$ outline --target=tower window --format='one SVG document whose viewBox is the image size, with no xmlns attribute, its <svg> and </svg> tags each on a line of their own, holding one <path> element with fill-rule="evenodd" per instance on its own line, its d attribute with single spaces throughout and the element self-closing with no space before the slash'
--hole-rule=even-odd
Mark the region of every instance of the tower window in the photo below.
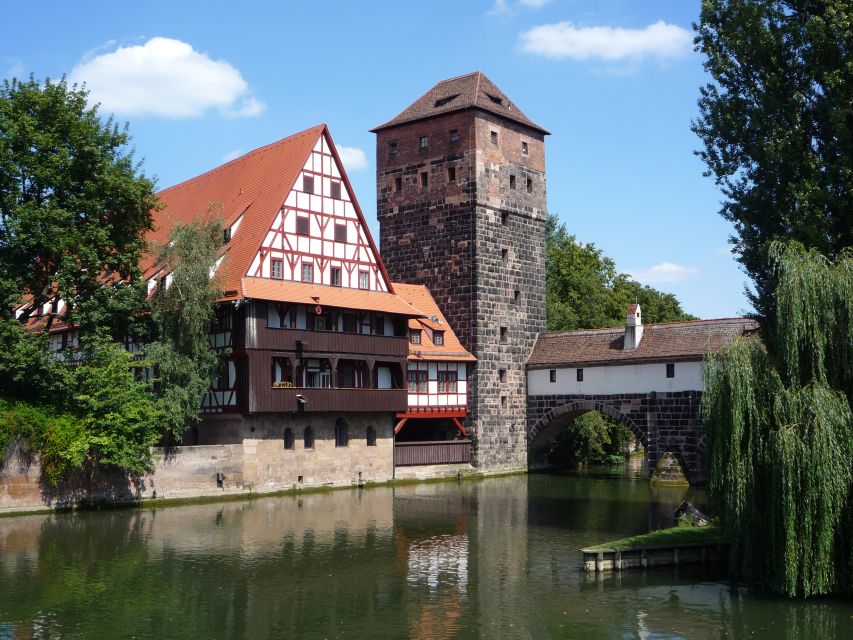
<svg viewBox="0 0 853 640">
<path fill-rule="evenodd" d="M 523 155 L 528 155 L 529 151 L 528 147 L 528 143 L 524 141 L 522 141 L 521 146 L 521 150 Z"/>
<path fill-rule="evenodd" d="M 499 369 L 498 373 L 499 375 L 499 382 L 503 383 L 506 382 L 506 369 Z"/>
<path fill-rule="evenodd" d="M 518 305 L 520 301 L 520 297 L 521 293 L 520 290 L 515 290 L 513 296 L 513 304 Z"/>
<path fill-rule="evenodd" d="M 526 183 L 526 187 L 527 193 L 532 193 L 533 191 L 533 182 L 531 178 L 527 178 Z"/>
<path fill-rule="evenodd" d="M 504 262 L 508 259 L 508 249 L 506 248 L 502 248 L 501 251 L 501 257 Z"/>
<path fill-rule="evenodd" d="M 420 175 L 420 183 L 422 188 L 427 188 L 428 186 L 428 173 L 426 172 L 421 172 Z"/>
<path fill-rule="evenodd" d="M 501 224 L 505 226 L 508 222 L 509 218 L 509 213 L 507 212 L 502 212 L 501 215 Z"/>
<path fill-rule="evenodd" d="M 302 282 L 307 283 L 313 283 L 313 264 L 304 262 L 302 264 Z"/>
<path fill-rule="evenodd" d="M 330 197 L 336 199 L 341 199 L 341 183 L 334 181 L 330 183 Z"/>
<path fill-rule="evenodd" d="M 550 383 L 555 383 L 557 380 L 557 371 L 553 369 L 549 371 L 549 379 Z"/>
<path fill-rule="evenodd" d="M 506 410 L 507 406 L 507 397 L 505 396 L 501 396 L 500 399 L 501 408 Z"/>
<path fill-rule="evenodd" d="M 492 144 L 498 144 L 498 135 L 497 131 L 491 131 L 490 134 L 490 139 Z"/>
<path fill-rule="evenodd" d="M 391 142 L 389 145 L 389 151 L 390 155 L 392 158 L 396 158 L 398 154 L 398 147 L 397 142 Z"/>
<path fill-rule="evenodd" d="M 576 380 L 581 383 L 584 379 L 584 371 L 581 367 L 576 370 Z"/>
<path fill-rule="evenodd" d="M 341 281 L 342 271 L 340 267 L 331 267 L 330 274 L 330 285 L 332 286 L 341 287 Z"/>
<path fill-rule="evenodd" d="M 346 223 L 336 223 L 334 233 L 335 241 L 344 243 L 347 242 L 347 227 Z"/>
<path fill-rule="evenodd" d="M 428 149 L 429 145 L 429 141 L 428 136 L 421 136 L 419 142 L 419 146 L 421 150 L 425 150 Z"/>
<path fill-rule="evenodd" d="M 303 176 L 303 191 L 306 193 L 314 193 L 314 176 Z"/>
<path fill-rule="evenodd" d="M 277 279 L 281 279 L 283 276 L 283 261 L 280 259 L 275 259 L 275 258 L 271 260 L 271 277 Z"/>
<path fill-rule="evenodd" d="M 450 142 L 458 142 L 459 140 L 459 131 L 455 129 L 454 129 L 450 131 Z"/>
<path fill-rule="evenodd" d="M 507 342 L 508 332 L 508 328 L 503 326 L 502 326 L 499 331 L 500 341 L 501 344 L 506 344 Z"/>
<path fill-rule="evenodd" d="M 674 378 L 675 374 L 675 367 L 674 363 L 667 363 L 666 366 L 666 378 Z"/>
<path fill-rule="evenodd" d="M 296 221 L 296 233 L 299 235 L 310 235 L 310 222 L 308 216 L 297 216 Z"/>
<path fill-rule="evenodd" d="M 395 177 L 394 180 L 394 192 L 398 192 L 402 191 L 402 177 Z"/>
<path fill-rule="evenodd" d="M 510 189 L 515 190 L 516 188 L 516 176 L 514 175 L 510 175 L 509 179 Z"/>
<path fill-rule="evenodd" d="M 456 180 L 456 168 L 454 167 L 448 167 L 447 171 L 448 173 L 448 182 L 455 182 Z"/>
</svg>

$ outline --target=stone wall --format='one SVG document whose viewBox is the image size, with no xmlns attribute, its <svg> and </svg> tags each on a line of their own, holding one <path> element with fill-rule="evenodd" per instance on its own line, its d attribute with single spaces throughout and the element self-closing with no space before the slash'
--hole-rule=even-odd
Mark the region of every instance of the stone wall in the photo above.
<svg viewBox="0 0 853 640">
<path fill-rule="evenodd" d="M 270 414 L 245 417 L 218 418 L 218 427 L 238 441 L 228 444 L 207 444 L 153 449 L 154 472 L 138 477 L 129 477 L 121 473 L 100 471 L 77 474 L 55 489 L 42 481 L 38 456 L 19 444 L 9 447 L 0 469 L 0 513 L 68 507 L 85 502 L 124 502 L 153 497 L 170 499 L 271 492 L 296 488 L 352 486 L 369 482 L 385 482 L 393 478 L 393 426 L 386 414 L 347 414 L 349 442 L 346 446 L 335 446 L 335 416 L 306 413 L 306 417 L 287 414 Z M 314 447 L 305 448 L 304 431 L 309 424 L 314 431 Z M 376 429 L 376 446 L 367 446 L 366 435 L 368 424 Z M 284 447 L 284 431 L 287 427 L 293 430 L 293 449 Z M 199 433 L 211 439 L 215 430 L 202 423 Z"/>
<path fill-rule="evenodd" d="M 531 469 L 547 465 L 547 451 L 560 431 L 571 419 L 591 410 L 596 410 L 628 426 L 645 447 L 650 474 L 664 453 L 669 452 L 679 460 L 690 482 L 705 482 L 707 475 L 705 465 L 705 434 L 700 419 L 701 391 L 682 391 L 684 392 L 610 395 L 541 395 L 528 397 L 527 432 Z"/>
</svg>

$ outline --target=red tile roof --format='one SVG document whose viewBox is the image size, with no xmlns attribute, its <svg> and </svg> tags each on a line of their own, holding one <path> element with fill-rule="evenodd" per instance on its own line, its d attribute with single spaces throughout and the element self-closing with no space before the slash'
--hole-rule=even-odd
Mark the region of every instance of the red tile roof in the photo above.
<svg viewBox="0 0 853 640">
<path fill-rule="evenodd" d="M 632 351 L 623 351 L 624 327 L 606 329 L 565 332 L 547 332 L 540 335 L 528 362 L 528 368 L 568 367 L 580 365 L 599 365 L 658 361 L 663 360 L 697 360 L 702 358 L 710 351 L 717 351 L 731 343 L 733 338 L 757 331 L 758 325 L 754 320 L 743 318 L 714 319 L 644 325 L 643 337 L 637 349 Z"/>
<path fill-rule="evenodd" d="M 394 283 L 394 288 L 397 295 L 422 312 L 423 317 L 409 319 L 409 328 L 422 331 L 422 342 L 418 345 L 409 343 L 409 360 L 449 361 L 476 361 L 475 357 L 464 348 L 441 312 L 427 288 L 421 285 Z M 431 335 L 435 331 L 444 331 L 444 345 L 435 345 Z"/>
<path fill-rule="evenodd" d="M 440 81 L 393 119 L 373 129 L 373 133 L 403 124 L 458 111 L 474 108 L 496 114 L 537 130 L 544 134 L 550 133 L 532 121 L 488 78 L 480 71 Z"/>
</svg>

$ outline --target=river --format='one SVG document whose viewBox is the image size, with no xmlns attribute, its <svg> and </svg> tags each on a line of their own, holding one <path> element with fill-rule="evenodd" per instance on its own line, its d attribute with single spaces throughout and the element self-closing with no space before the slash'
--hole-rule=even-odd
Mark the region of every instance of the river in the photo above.
<svg viewBox="0 0 853 640">
<path fill-rule="evenodd" d="M 756 595 L 729 585 L 720 569 L 680 567 L 595 578 L 581 573 L 579 547 L 646 531 L 666 523 L 675 504 L 686 495 L 701 506 L 706 498 L 699 490 L 654 490 L 637 462 L 623 470 L 595 470 L 577 474 L 517 476 L 484 480 L 346 490 L 239 501 L 0 518 L 0 638 L 306 638 L 518 638 L 641 639 L 676 638 L 853 639 L 853 602 L 824 599 L 802 602 Z"/>
</svg>

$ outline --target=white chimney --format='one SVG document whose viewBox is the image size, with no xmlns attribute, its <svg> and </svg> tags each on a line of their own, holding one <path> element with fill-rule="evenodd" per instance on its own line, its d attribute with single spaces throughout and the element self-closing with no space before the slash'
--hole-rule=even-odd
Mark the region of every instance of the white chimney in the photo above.
<svg viewBox="0 0 853 640">
<path fill-rule="evenodd" d="M 639 345 L 643 336 L 643 328 L 641 314 L 641 309 L 639 304 L 632 304 L 627 307 L 627 312 L 625 334 L 623 347 L 625 351 L 634 351 Z"/>
</svg>

